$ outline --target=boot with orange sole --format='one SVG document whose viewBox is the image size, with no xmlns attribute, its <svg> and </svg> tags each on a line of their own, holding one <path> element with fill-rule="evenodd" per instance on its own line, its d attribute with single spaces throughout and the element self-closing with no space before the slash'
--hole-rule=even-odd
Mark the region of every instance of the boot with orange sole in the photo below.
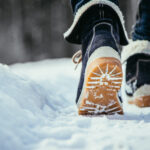
<svg viewBox="0 0 150 150">
<path fill-rule="evenodd" d="M 78 107 L 78 111 L 79 115 L 104 115 L 123 114 L 122 103 L 121 99 L 119 94 L 122 83 L 122 68 L 120 60 L 120 54 L 119 45 L 126 45 L 128 42 L 128 40 L 124 25 L 123 17 L 121 12 L 118 6 L 110 1 L 106 0 L 101 0 L 97 1 L 91 1 L 86 4 L 79 9 L 75 16 L 74 21 L 72 25 L 68 31 L 64 35 L 66 40 L 70 42 L 78 44 L 82 44 L 82 49 L 79 53 L 75 54 L 73 58 L 74 62 L 76 62 L 76 57 L 80 58 L 81 61 L 81 54 L 82 56 L 82 67 L 80 79 L 77 93 L 76 102 Z"/>
<path fill-rule="evenodd" d="M 122 61 L 124 73 L 123 84 L 122 93 L 124 100 L 125 101 L 126 101 L 130 104 L 135 105 L 141 108 L 144 107 L 150 107 L 150 42 L 145 40 L 138 40 L 136 41 L 132 41 L 129 45 L 125 47 L 122 53 Z"/>
<path fill-rule="evenodd" d="M 122 103 L 118 94 L 120 90 L 122 83 L 122 68 L 120 60 L 120 56 L 115 41 L 111 32 L 112 25 L 108 23 L 99 23 L 93 27 L 93 29 L 90 34 L 93 36 L 89 42 L 89 45 L 88 45 L 84 55 L 82 55 L 82 70 L 78 90 L 76 102 L 77 102 L 78 110 L 79 115 L 106 115 L 119 114 L 123 114 Z M 84 48 L 84 43 L 83 46 Z"/>
</svg>

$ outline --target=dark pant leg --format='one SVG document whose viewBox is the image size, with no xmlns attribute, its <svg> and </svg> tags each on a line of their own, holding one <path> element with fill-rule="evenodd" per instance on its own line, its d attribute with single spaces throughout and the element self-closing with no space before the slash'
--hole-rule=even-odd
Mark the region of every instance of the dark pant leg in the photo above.
<svg viewBox="0 0 150 150">
<path fill-rule="evenodd" d="M 78 11 L 79 8 L 90 1 L 92 0 L 71 0 L 71 3 L 74 14 Z M 105 1 L 110 1 L 116 4 L 117 6 L 118 4 L 118 0 L 107 0 Z"/>
<path fill-rule="evenodd" d="M 150 41 L 150 0 L 141 0 L 139 4 L 139 11 L 137 16 L 137 20 L 136 24 L 134 28 L 133 34 L 132 34 L 134 42 L 136 40 L 146 40 Z"/>
</svg>

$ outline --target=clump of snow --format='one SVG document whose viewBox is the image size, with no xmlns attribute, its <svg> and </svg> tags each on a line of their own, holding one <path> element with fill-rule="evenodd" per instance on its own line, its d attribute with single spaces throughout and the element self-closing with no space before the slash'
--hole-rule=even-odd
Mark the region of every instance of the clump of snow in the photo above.
<svg viewBox="0 0 150 150">
<path fill-rule="evenodd" d="M 82 117 L 77 115 L 77 109 L 75 103 L 75 99 L 79 76 L 80 69 L 76 72 L 74 71 L 74 67 L 70 59 L 58 59 L 56 60 L 47 60 L 35 63 L 17 64 L 9 67 L 4 65 L 0 65 L 0 150 L 72 150 L 89 150 L 93 149 L 98 150 L 142 150 L 149 150 L 150 144 L 150 108 L 140 109 L 134 106 L 124 105 L 125 115 L 120 117 L 119 115 L 106 117 L 107 116 L 97 117 Z"/>
</svg>

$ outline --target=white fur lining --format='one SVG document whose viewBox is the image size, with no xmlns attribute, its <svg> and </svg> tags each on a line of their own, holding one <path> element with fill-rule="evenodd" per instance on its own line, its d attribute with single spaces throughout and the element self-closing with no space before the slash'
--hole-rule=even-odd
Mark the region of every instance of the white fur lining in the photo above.
<svg viewBox="0 0 150 150">
<path fill-rule="evenodd" d="M 138 53 L 143 53 L 150 54 L 150 42 L 145 40 L 139 40 L 135 41 L 132 41 L 128 44 L 130 45 L 125 46 L 123 50 L 121 56 L 121 60 L 123 64 L 130 56 L 131 56 Z"/>
<path fill-rule="evenodd" d="M 122 90 L 123 96 L 124 99 L 122 99 L 126 102 L 137 99 L 138 98 L 145 96 L 150 96 L 150 85 L 145 85 L 147 84 L 144 85 L 136 90 L 134 93 L 135 94 L 131 97 L 126 94 L 124 90 L 123 92 Z"/>
<path fill-rule="evenodd" d="M 134 98 L 145 96 L 149 96 L 150 94 L 150 85 L 145 85 L 141 87 L 134 93 Z"/>
<path fill-rule="evenodd" d="M 96 4 L 103 4 L 111 7 L 116 13 L 116 15 L 117 13 L 119 17 L 124 31 L 127 41 L 128 39 L 128 38 L 124 23 L 124 21 L 122 13 L 118 6 L 112 2 L 107 0 L 91 0 L 91 1 L 87 3 L 83 6 L 80 8 L 79 9 L 76 14 L 72 25 L 71 26 L 68 30 L 68 31 L 64 33 L 64 38 L 66 38 L 71 34 L 74 29 L 80 18 L 87 10 L 87 9 Z"/>
</svg>

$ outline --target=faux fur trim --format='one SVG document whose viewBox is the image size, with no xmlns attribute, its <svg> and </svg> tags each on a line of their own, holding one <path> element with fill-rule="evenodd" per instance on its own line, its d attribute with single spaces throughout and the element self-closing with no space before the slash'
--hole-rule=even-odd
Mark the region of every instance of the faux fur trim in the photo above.
<svg viewBox="0 0 150 150">
<path fill-rule="evenodd" d="M 111 57 L 118 59 L 120 62 L 120 57 L 117 51 L 116 51 L 112 48 L 108 46 L 103 46 L 99 48 L 94 51 L 95 52 L 91 54 L 93 55 L 91 55 L 89 60 L 89 64 L 93 61 L 98 58 L 110 57 L 113 58 Z"/>
<path fill-rule="evenodd" d="M 64 38 L 66 38 L 71 34 L 74 29 L 80 18 L 88 9 L 89 8 L 94 5 L 97 4 L 103 4 L 108 6 L 112 8 L 118 15 L 120 19 L 120 21 L 122 25 L 125 35 L 125 36 L 128 41 L 128 36 L 126 31 L 124 23 L 124 19 L 121 11 L 117 5 L 110 1 L 106 0 L 91 0 L 91 1 L 85 4 L 85 5 L 78 9 L 77 13 L 76 14 L 73 22 L 71 26 L 67 31 L 67 32 L 64 33 Z"/>
<path fill-rule="evenodd" d="M 121 55 L 121 60 L 123 64 L 130 56 L 131 56 L 138 53 L 145 53 L 150 54 L 150 42 L 146 40 L 139 40 L 135 41 L 132 41 L 129 43 L 130 44 L 124 47 Z"/>
<path fill-rule="evenodd" d="M 134 93 L 134 98 L 145 96 L 149 96 L 150 94 L 150 85 L 145 85 L 141 87 Z"/>
</svg>

